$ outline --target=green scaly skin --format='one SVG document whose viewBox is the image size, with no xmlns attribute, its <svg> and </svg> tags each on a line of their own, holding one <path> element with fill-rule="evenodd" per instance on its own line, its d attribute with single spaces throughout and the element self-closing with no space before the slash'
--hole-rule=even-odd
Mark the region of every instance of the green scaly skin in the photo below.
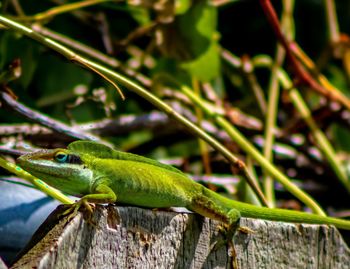
<svg viewBox="0 0 350 269">
<path fill-rule="evenodd" d="M 100 203 L 112 203 L 119 202 L 139 206 L 153 208 L 185 207 L 206 217 L 222 221 L 230 225 L 236 225 L 240 217 L 259 218 L 268 220 L 301 223 L 334 225 L 339 228 L 350 230 L 350 221 L 289 210 L 264 208 L 228 199 L 214 192 L 195 182 L 179 170 L 171 166 L 163 164 L 151 159 L 128 153 L 120 152 L 100 144 L 86 141 L 77 141 L 70 144 L 67 149 L 44 150 L 22 156 L 17 159 L 22 168 L 54 187 L 68 194 L 80 197 L 79 205 L 88 205 L 87 202 Z"/>
</svg>

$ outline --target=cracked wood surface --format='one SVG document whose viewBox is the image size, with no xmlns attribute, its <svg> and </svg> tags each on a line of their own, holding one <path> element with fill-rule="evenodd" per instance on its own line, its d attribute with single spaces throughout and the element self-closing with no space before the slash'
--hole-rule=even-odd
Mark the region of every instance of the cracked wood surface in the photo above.
<svg viewBox="0 0 350 269">
<path fill-rule="evenodd" d="M 147 268 L 232 268 L 233 260 L 230 256 L 232 252 L 225 246 L 211 251 L 211 246 L 218 240 L 223 239 L 222 229 L 219 222 L 208 219 L 195 214 L 169 212 L 130 207 L 98 206 L 93 217 L 96 226 L 86 223 L 80 213 L 69 222 L 66 217 L 57 222 L 57 209 L 39 229 L 27 249 L 19 260 L 11 267 L 14 268 Z M 233 239 L 236 253 L 236 261 L 239 268 L 350 268 L 350 251 L 339 233 L 335 228 L 322 225 L 293 224 L 241 218 L 241 226 L 249 227 L 255 232 L 246 234 L 238 231 Z"/>
</svg>

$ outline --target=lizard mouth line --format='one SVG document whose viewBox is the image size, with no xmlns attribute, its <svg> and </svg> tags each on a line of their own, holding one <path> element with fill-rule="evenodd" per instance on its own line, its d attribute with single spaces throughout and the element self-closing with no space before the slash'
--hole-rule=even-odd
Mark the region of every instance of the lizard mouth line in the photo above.
<svg viewBox="0 0 350 269">
<path fill-rule="evenodd" d="M 67 181 L 69 179 L 65 176 L 67 175 L 62 175 L 62 171 L 63 170 L 58 167 L 56 168 L 49 164 L 39 163 L 38 163 L 34 161 L 31 163 L 26 163 L 26 162 L 19 159 L 18 163 L 23 169 L 27 171 L 31 174 L 35 176 L 40 178 L 49 176 L 50 178 L 54 177 L 61 180 Z"/>
</svg>

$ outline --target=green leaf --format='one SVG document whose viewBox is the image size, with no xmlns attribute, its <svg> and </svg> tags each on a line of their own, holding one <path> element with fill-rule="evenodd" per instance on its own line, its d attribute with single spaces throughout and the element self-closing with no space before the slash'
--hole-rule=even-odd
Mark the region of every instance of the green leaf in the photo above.
<svg viewBox="0 0 350 269">
<path fill-rule="evenodd" d="M 219 47 L 217 43 L 213 43 L 206 52 L 193 61 L 186 63 L 182 64 L 181 67 L 187 70 L 192 76 L 201 81 L 209 81 L 219 76 L 220 72 L 220 66 Z"/>
<path fill-rule="evenodd" d="M 190 7 L 191 1 L 189 0 L 176 0 L 175 3 L 175 14 L 180 15 L 180 14 L 184 14 Z"/>
<path fill-rule="evenodd" d="M 7 31 L 2 34 L 0 38 L 0 68 L 2 69 L 7 68 L 7 65 L 15 59 L 20 59 L 21 63 L 22 74 L 18 80 L 23 88 L 27 88 L 30 82 L 32 81 L 33 75 L 37 67 L 37 60 L 39 53 L 39 46 L 32 41 L 22 36 L 10 31 Z"/>
<path fill-rule="evenodd" d="M 141 25 L 146 25 L 151 23 L 151 20 L 149 12 L 147 9 L 141 6 L 137 6 L 131 5 L 128 4 L 127 9 L 131 17 Z"/>
<path fill-rule="evenodd" d="M 200 1 L 194 3 L 190 9 L 183 15 L 177 17 L 177 24 L 180 31 L 180 35 L 184 38 L 193 57 L 193 59 L 204 53 L 208 49 L 212 42 L 212 41 L 216 41 L 217 13 L 217 9 L 206 2 L 208 1 Z"/>
<path fill-rule="evenodd" d="M 178 17 L 177 21 L 181 36 L 182 36 L 191 54 L 191 59 L 181 64 L 181 68 L 185 69 L 192 76 L 202 81 L 208 81 L 218 76 L 220 68 L 220 63 L 218 39 L 218 35 L 216 30 L 217 24 L 217 9 L 209 4 L 207 1 L 199 1 L 194 3 L 190 9 L 183 15 Z"/>
</svg>

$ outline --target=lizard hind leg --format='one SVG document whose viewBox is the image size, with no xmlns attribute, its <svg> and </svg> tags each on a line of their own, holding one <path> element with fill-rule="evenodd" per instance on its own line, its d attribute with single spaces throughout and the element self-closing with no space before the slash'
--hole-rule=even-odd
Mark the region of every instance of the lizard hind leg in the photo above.
<svg viewBox="0 0 350 269">
<path fill-rule="evenodd" d="M 215 251 L 226 245 L 228 246 L 232 259 L 233 267 L 237 268 L 236 252 L 234 246 L 232 239 L 239 226 L 240 216 L 241 218 L 240 212 L 236 209 L 232 208 L 228 208 L 221 204 L 220 201 L 216 201 L 206 196 L 200 195 L 192 198 L 192 203 L 190 209 L 203 216 L 218 220 L 224 222 L 225 226 L 221 226 L 224 233 L 224 239 L 221 239 L 213 243 L 210 247 L 210 252 Z"/>
<path fill-rule="evenodd" d="M 241 216 L 239 211 L 234 208 L 228 208 L 220 204 L 219 201 L 216 201 L 206 196 L 197 196 L 192 198 L 192 203 L 189 209 L 194 211 L 199 214 L 206 217 L 224 222 L 226 224 L 230 227 L 237 229 L 239 225 L 239 221 Z"/>
<path fill-rule="evenodd" d="M 232 210 L 231 208 L 227 214 L 228 221 L 229 225 L 233 225 L 234 224 L 238 225 L 239 223 L 239 221 L 241 216 L 240 212 L 236 209 L 232 208 Z"/>
<path fill-rule="evenodd" d="M 239 227 L 240 213 L 237 209 L 231 208 L 227 208 L 223 206 L 218 202 L 216 202 L 212 199 L 206 196 L 201 195 L 192 198 L 192 202 L 189 209 L 194 211 L 199 214 L 206 217 L 224 222 L 225 224 L 224 226 L 226 238 L 225 240 L 220 240 L 220 242 L 216 242 L 214 248 L 217 249 L 221 246 L 226 244 L 231 241 L 233 236 L 238 228 Z"/>
<path fill-rule="evenodd" d="M 232 208 L 234 209 L 229 209 L 231 210 L 227 213 L 228 225 L 229 225 L 228 230 L 228 234 L 227 232 L 228 238 L 232 238 L 234 234 L 239 227 L 240 218 L 241 216 L 240 212 L 236 209 Z"/>
</svg>

